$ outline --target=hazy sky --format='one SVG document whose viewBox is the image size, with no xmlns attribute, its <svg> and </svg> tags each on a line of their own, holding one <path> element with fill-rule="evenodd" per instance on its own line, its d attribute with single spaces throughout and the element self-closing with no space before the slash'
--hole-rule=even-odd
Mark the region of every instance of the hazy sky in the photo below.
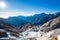
<svg viewBox="0 0 60 40">
<path fill-rule="evenodd" d="M 52 13 L 59 12 L 60 10 L 60 0 L 0 0 L 0 17 L 5 17 L 5 18 L 9 16 L 18 16 L 19 15 L 28 16 L 36 14 L 45 12 L 45 13 L 49 14 L 47 13 Z"/>
</svg>

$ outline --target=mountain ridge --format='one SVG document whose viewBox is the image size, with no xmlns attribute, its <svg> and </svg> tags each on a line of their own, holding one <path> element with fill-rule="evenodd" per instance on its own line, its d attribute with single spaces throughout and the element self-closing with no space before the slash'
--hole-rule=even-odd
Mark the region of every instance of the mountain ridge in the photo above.
<svg viewBox="0 0 60 40">
<path fill-rule="evenodd" d="M 13 22 L 13 24 L 15 24 L 13 21 L 16 20 L 15 22 L 17 22 L 18 24 L 15 25 L 20 25 L 20 26 L 23 26 L 24 24 L 28 24 L 28 23 L 33 25 L 41 25 L 49 21 L 48 21 L 57 17 L 60 16 L 60 12 L 58 12 L 54 14 L 45 14 L 45 13 L 41 13 L 41 14 L 35 14 L 34 16 L 27 16 L 27 17 L 24 17 L 24 16 L 17 16 L 17 17 L 15 17 L 16 19 L 12 18 L 12 19 L 14 19 L 14 20 L 12 20 L 11 24 Z M 7 20 L 10 20 L 9 18 Z M 19 23 L 22 23 L 21 25 Z M 16 19 L 17 19 L 17 20 Z M 19 19 L 19 20 L 18 19 Z M 18 21 L 17 20 L 18 20 Z M 21 20 L 21 21 L 20 20 Z M 8 21 L 9 22 L 9 21 Z M 20 21 L 20 22 L 19 21 Z M 23 22 L 23 23 L 22 22 Z"/>
<path fill-rule="evenodd" d="M 17 28 L 19 28 L 20 26 L 20 28 L 26 24 L 29 24 L 27 23 L 34 25 L 42 25 L 50 20 L 55 18 L 59 16 L 60 16 L 60 12 L 55 13 L 57 14 L 47 14 L 43 13 L 39 14 L 35 14 L 34 16 L 25 16 L 27 17 L 22 16 L 18 16 L 10 17 L 6 19 L 0 18 L 0 21 L 4 21 L 4 22 L 13 26 Z"/>
</svg>

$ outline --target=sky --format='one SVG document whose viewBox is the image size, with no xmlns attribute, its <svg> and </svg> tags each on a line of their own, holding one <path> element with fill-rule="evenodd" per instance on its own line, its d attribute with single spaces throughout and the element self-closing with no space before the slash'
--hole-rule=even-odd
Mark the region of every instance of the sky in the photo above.
<svg viewBox="0 0 60 40">
<path fill-rule="evenodd" d="M 20 16 L 18 15 L 26 16 L 30 16 L 35 14 L 44 13 L 48 13 L 46 14 L 52 13 L 50 14 L 57 12 L 59 12 L 60 10 L 60 0 L 0 0 L 0 17 L 6 18 L 12 16 Z"/>
</svg>

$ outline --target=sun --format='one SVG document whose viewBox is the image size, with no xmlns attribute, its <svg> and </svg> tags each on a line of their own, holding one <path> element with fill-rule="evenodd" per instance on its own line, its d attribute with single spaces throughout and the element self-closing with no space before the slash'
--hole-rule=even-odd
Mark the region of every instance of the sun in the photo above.
<svg viewBox="0 0 60 40">
<path fill-rule="evenodd" d="M 4 2 L 0 2 L 0 8 L 6 8 L 6 3 Z"/>
</svg>

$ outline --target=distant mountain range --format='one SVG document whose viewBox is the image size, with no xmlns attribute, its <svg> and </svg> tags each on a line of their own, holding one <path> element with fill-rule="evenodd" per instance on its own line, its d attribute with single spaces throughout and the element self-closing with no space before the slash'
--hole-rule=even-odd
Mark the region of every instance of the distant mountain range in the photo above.
<svg viewBox="0 0 60 40">
<path fill-rule="evenodd" d="M 22 26 L 29 23 L 29 24 L 36 25 L 41 25 L 47 22 L 52 19 L 56 18 L 56 17 L 60 16 L 60 12 L 53 14 L 47 14 L 43 13 L 39 14 L 36 14 L 32 16 L 25 16 L 27 17 L 23 16 L 11 17 L 10 17 L 7 19 L 0 18 L 0 21 L 4 21 L 4 22 L 9 24 L 13 26 L 18 28 L 19 26 L 21 29 Z"/>
</svg>

